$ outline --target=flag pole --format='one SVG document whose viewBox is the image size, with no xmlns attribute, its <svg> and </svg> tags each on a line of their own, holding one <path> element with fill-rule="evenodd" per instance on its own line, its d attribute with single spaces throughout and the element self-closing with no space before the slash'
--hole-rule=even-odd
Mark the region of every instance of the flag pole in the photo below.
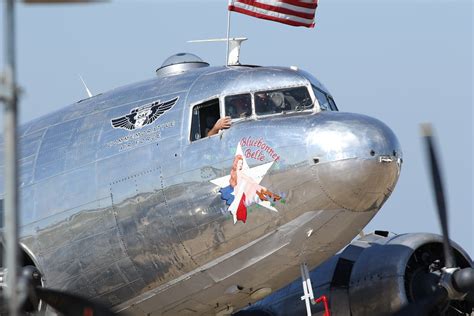
<svg viewBox="0 0 474 316">
<path fill-rule="evenodd" d="M 229 7 L 230 5 L 232 0 L 229 0 L 228 4 L 228 8 L 227 25 L 227 34 L 226 51 L 226 66 L 228 66 L 228 62 L 229 50 L 230 25 L 231 11 L 230 12 Z"/>
</svg>

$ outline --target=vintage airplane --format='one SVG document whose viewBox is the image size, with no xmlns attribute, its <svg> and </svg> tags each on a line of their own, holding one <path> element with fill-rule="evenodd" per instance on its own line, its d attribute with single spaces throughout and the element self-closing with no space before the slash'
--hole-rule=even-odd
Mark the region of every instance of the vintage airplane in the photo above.
<svg viewBox="0 0 474 316">
<path fill-rule="evenodd" d="M 20 131 L 20 169 L 22 266 L 27 267 L 39 286 L 77 294 L 102 302 L 114 311 L 140 315 L 186 315 L 231 314 L 278 290 L 298 277 L 302 266 L 316 267 L 329 258 L 336 270 L 325 271 L 326 263 L 317 270 L 323 283 L 316 283 L 317 294 L 319 284 L 347 286 L 354 279 L 358 286 L 351 287 L 350 300 L 368 300 L 369 306 L 392 305 L 390 311 L 400 307 L 404 300 L 382 301 L 373 294 L 403 295 L 403 276 L 385 281 L 385 273 L 401 273 L 410 257 L 419 265 L 410 265 L 415 281 L 424 279 L 420 269 L 434 263 L 422 253 L 438 252 L 441 239 L 422 235 L 377 241 L 380 234 L 371 235 L 346 248 L 340 255 L 333 256 L 356 237 L 388 199 L 398 180 L 402 162 L 402 152 L 396 136 L 384 123 L 365 115 L 339 112 L 329 91 L 312 75 L 295 67 L 288 68 L 239 65 L 212 67 L 194 54 L 171 55 L 156 72 L 158 77 L 91 97 L 23 125 Z M 231 126 L 208 137 L 217 119 L 230 116 Z M 471 267 L 472 261 L 459 246 L 454 247 L 460 268 Z M 350 311 L 349 301 L 330 297 L 332 306 L 341 302 L 340 310 Z M 33 299 L 29 309 L 43 309 L 44 305 Z M 265 313 L 261 310 L 247 310 L 240 313 Z M 419 251 L 424 261 L 417 261 Z"/>
</svg>

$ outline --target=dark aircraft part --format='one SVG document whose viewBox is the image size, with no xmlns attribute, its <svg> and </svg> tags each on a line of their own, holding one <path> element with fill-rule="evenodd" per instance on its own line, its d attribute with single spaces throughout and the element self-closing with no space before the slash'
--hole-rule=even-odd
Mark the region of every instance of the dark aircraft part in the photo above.
<svg viewBox="0 0 474 316">
<path fill-rule="evenodd" d="M 436 199 L 438 217 L 441 225 L 443 236 L 443 242 L 444 256 L 445 260 L 444 265 L 447 268 L 451 268 L 455 266 L 454 260 L 449 241 L 449 239 L 447 209 L 446 208 L 445 197 L 441 175 L 438 165 L 436 155 L 434 144 L 432 138 L 432 133 L 430 125 L 425 125 L 424 128 L 425 137 L 424 138 L 427 152 L 429 157 L 428 161 L 430 166 L 433 188 Z"/>
<path fill-rule="evenodd" d="M 428 234 L 408 234 L 394 237 L 383 245 L 374 245 L 362 252 L 354 264 L 351 275 L 351 279 L 348 292 L 352 315 L 390 315 L 396 312 L 403 306 L 413 302 L 417 302 L 436 292 L 436 300 L 441 302 L 444 294 L 441 290 L 437 292 L 443 266 L 439 263 L 444 262 L 443 240 L 440 236 Z M 472 266 L 469 258 L 460 247 L 456 246 L 452 249 L 454 256 L 460 266 L 464 268 Z M 450 307 L 467 312 L 473 309 L 462 301 L 452 301 Z M 430 308 L 431 302 L 427 302 L 425 308 Z M 443 309 L 448 309 L 448 304 L 444 304 Z"/>
<path fill-rule="evenodd" d="M 242 310 L 238 312 L 233 314 L 235 316 L 271 316 L 275 315 L 270 311 L 267 311 L 263 309 L 257 309 L 253 310 L 252 309 L 248 310 Z"/>
<path fill-rule="evenodd" d="M 80 316 L 87 315 L 103 316 L 116 315 L 106 307 L 100 303 L 91 301 L 75 294 L 68 293 L 57 290 L 49 289 L 43 287 L 42 275 L 31 258 L 23 248 L 19 250 L 21 257 L 20 263 L 22 267 L 18 287 L 20 294 L 21 310 L 22 314 L 33 314 L 39 311 L 45 311 L 45 304 L 49 305 L 62 314 L 67 315 L 76 315 Z M 7 269 L 0 269 L 0 315 L 4 315 L 8 314 L 8 305 L 4 294 L 3 287 L 6 286 L 6 280 L 8 273 Z M 3 245 L 0 244 L 0 266 L 4 265 L 2 259 L 3 250 Z"/>
<path fill-rule="evenodd" d="M 453 275 L 453 287 L 460 292 L 474 292 L 474 269 L 470 268 L 466 268 L 458 271 Z"/>
<path fill-rule="evenodd" d="M 116 315 L 106 307 L 100 303 L 86 299 L 78 295 L 42 287 L 41 273 L 35 266 L 26 266 L 22 268 L 22 274 L 20 280 L 19 288 L 24 291 L 22 309 L 23 313 L 30 313 L 38 310 L 40 305 L 40 301 L 52 307 L 58 312 L 65 315 L 78 316 L 88 315 L 103 316 Z"/>
<path fill-rule="evenodd" d="M 310 273 L 315 298 L 325 294 L 329 299 L 330 314 L 335 316 L 392 315 L 405 306 L 415 302 L 420 303 L 420 307 L 408 310 L 414 315 L 423 315 L 421 310 L 431 310 L 445 300 L 444 288 L 438 287 L 444 262 L 443 239 L 440 235 L 420 233 L 396 235 L 378 231 L 375 233 L 369 234 L 353 242 L 340 253 L 319 266 Z M 297 279 L 291 284 L 249 307 L 245 311 L 261 312 L 275 316 L 284 315 L 306 315 L 304 303 L 300 299 L 303 294 L 301 280 Z M 464 279 L 470 279 L 470 274 L 471 260 L 461 247 L 453 243 L 453 256 L 458 266 L 462 268 L 456 278 L 459 279 L 459 287 L 471 285 Z M 467 298 L 443 303 L 439 310 L 430 315 L 461 315 L 455 309 L 465 313 L 471 313 L 474 303 Z M 312 306 L 313 315 L 323 315 L 325 309 L 319 304 Z M 235 315 L 252 315 L 239 312 Z"/>
<path fill-rule="evenodd" d="M 23 303 L 20 309 L 25 312 L 34 312 L 40 310 L 40 299 L 33 290 L 36 288 L 42 286 L 42 279 L 40 271 L 35 267 L 30 265 L 23 267 L 21 272 L 22 284 L 27 286 L 22 287 L 25 291 L 23 299 L 22 298 Z"/>
<path fill-rule="evenodd" d="M 460 311 L 467 313 L 472 311 L 473 302 L 472 297 L 474 290 L 474 269 L 469 265 L 466 266 L 453 250 L 452 243 L 450 243 L 448 227 L 448 217 L 441 173 L 439 168 L 436 150 L 433 138 L 432 126 L 426 123 L 422 128 L 431 175 L 434 194 L 436 199 L 437 209 L 438 216 L 443 235 L 443 244 L 444 258 L 437 261 L 435 267 L 429 269 L 436 271 L 437 276 L 432 276 L 430 281 L 421 282 L 419 286 L 423 291 L 419 291 L 417 296 L 414 296 L 410 304 L 406 305 L 398 311 L 397 316 L 411 315 L 415 314 L 420 315 L 449 314 L 451 309 L 455 312 Z M 467 309 L 460 305 L 467 305 Z M 428 280 L 428 278 L 422 278 L 422 280 Z"/>
<path fill-rule="evenodd" d="M 99 316 L 103 316 L 116 315 L 112 312 L 106 307 L 98 302 L 93 302 L 80 296 L 55 290 L 38 287 L 36 287 L 35 290 L 37 296 L 47 304 L 51 306 L 57 311 L 65 315 L 76 316 L 90 315 Z"/>
<path fill-rule="evenodd" d="M 34 286 L 41 286 L 42 284 L 41 274 L 36 267 L 34 261 L 25 249 L 20 246 L 18 252 L 20 255 L 19 265 L 23 268 L 18 271 L 22 274 L 19 280 L 20 284 L 18 286 L 23 294 L 20 298 L 21 304 L 21 310 L 26 313 L 36 312 L 41 310 L 40 302 L 35 295 L 30 296 L 27 289 L 27 284 L 23 281 L 27 279 Z M 1 300 L 0 309 L 0 315 L 4 315 L 8 314 L 8 306 L 5 295 L 4 289 L 7 285 L 6 281 L 8 273 L 8 270 L 4 268 L 4 262 L 3 258 L 4 252 L 4 247 L 3 242 L 0 242 L 0 302 Z"/>
</svg>

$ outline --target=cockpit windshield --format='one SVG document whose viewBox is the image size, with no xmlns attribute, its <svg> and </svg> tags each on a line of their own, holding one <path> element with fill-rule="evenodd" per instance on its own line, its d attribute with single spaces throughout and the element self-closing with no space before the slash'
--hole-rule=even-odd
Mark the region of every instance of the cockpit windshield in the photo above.
<svg viewBox="0 0 474 316">
<path fill-rule="evenodd" d="M 238 94 L 240 95 L 225 96 L 225 111 L 226 115 L 231 117 L 232 119 L 249 117 L 252 113 L 251 98 L 251 94 Z"/>
<path fill-rule="evenodd" d="M 257 115 L 262 115 L 291 112 L 296 111 L 301 111 L 313 108 L 313 103 L 306 87 L 297 87 L 293 88 L 289 88 L 267 91 L 255 92 L 255 109 Z"/>
<path fill-rule="evenodd" d="M 315 95 L 319 103 L 320 107 L 322 111 L 338 111 L 338 109 L 334 101 L 331 96 L 328 95 L 324 92 L 318 88 L 313 85 L 312 87 Z"/>
</svg>

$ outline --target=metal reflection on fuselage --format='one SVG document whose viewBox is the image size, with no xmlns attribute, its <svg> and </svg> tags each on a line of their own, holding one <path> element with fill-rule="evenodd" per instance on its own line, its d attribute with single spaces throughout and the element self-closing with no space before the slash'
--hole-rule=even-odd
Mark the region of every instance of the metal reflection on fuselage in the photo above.
<svg viewBox="0 0 474 316">
<path fill-rule="evenodd" d="M 158 78 L 108 92 L 27 124 L 22 129 L 22 243 L 35 258 L 48 286 L 57 287 L 100 299 L 120 309 L 130 309 L 132 304 L 143 313 L 168 310 L 180 314 L 178 307 L 192 302 L 206 313 L 212 312 L 215 304 L 231 304 L 237 308 L 248 303 L 246 295 L 229 296 L 218 289 L 231 287 L 238 279 L 244 289 L 263 287 L 277 288 L 297 277 L 299 261 L 318 264 L 353 239 L 381 207 L 394 188 L 400 171 L 401 151 L 397 139 L 388 127 L 375 119 L 356 114 L 321 111 L 312 92 L 314 109 L 258 117 L 254 112 L 250 118 L 236 120 L 231 128 L 213 136 L 190 142 L 193 106 L 214 99 L 220 100 L 222 113 L 224 96 L 289 87 L 325 88 L 302 73 L 282 68 L 218 67 L 197 69 L 178 75 Z M 231 186 L 231 172 L 238 153 L 251 172 L 239 176 L 245 185 L 229 188 L 226 199 L 221 189 Z M 156 119 L 153 111 L 156 100 L 177 100 Z M 247 195 L 245 221 L 236 221 L 241 192 Z M 140 122 L 132 109 L 142 109 L 151 104 L 150 111 L 143 114 Z M 237 203 L 236 213 L 229 211 L 232 195 Z"/>
</svg>

